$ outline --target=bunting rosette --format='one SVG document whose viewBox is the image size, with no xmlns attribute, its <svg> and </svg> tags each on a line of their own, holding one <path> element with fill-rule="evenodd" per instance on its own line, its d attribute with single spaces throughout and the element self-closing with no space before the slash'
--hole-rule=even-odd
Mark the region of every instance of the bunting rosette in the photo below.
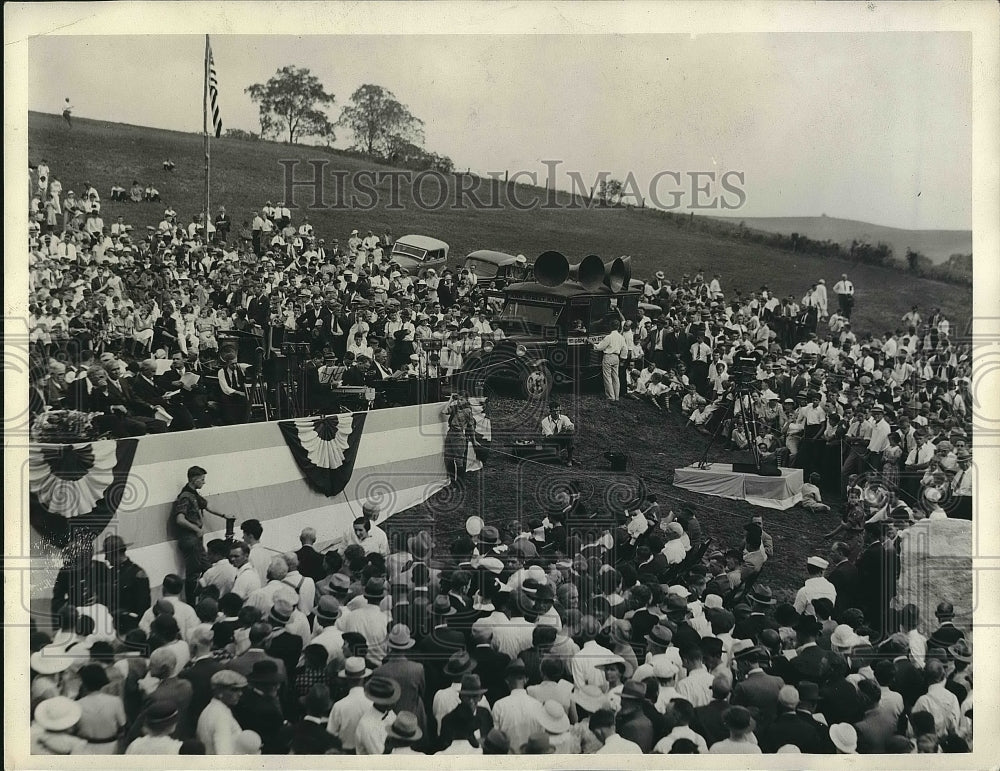
<svg viewBox="0 0 1000 771">
<path fill-rule="evenodd" d="M 33 526 L 41 535 L 58 547 L 65 547 L 72 539 L 88 534 L 92 536 L 102 531 L 114 515 L 127 488 L 129 475 L 138 443 L 137 438 L 74 444 L 36 444 L 31 446 L 29 453 L 30 518 Z"/>
<path fill-rule="evenodd" d="M 329 497 L 335 496 L 342 492 L 350 480 L 364 428 L 366 413 L 347 413 L 337 415 L 280 421 L 278 425 L 287 444 L 308 485 L 313 489 Z"/>
</svg>

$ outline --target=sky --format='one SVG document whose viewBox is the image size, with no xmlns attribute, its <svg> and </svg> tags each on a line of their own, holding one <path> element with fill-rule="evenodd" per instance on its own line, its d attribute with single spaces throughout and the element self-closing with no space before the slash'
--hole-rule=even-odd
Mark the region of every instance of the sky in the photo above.
<svg viewBox="0 0 1000 771">
<path fill-rule="evenodd" d="M 220 89 L 220 107 L 225 127 L 258 131 L 257 109 L 243 90 L 289 64 L 310 69 L 337 98 L 329 116 L 335 119 L 355 89 L 366 82 L 384 86 L 425 122 L 426 147 L 477 173 L 533 171 L 544 185 L 547 161 L 558 161 L 554 185 L 568 190 L 573 171 L 590 187 L 601 171 L 625 181 L 631 173 L 638 195 L 683 209 L 714 198 L 740 208 L 698 211 L 737 217 L 832 216 L 909 229 L 972 229 L 971 35 L 963 33 L 885 33 L 815 33 L 602 35 L 212 36 L 212 45 Z M 28 109 L 57 113 L 68 96 L 77 116 L 200 133 L 204 37 L 183 35 L 94 37 L 54 35 L 32 39 L 29 45 Z M 715 172 L 715 181 L 695 180 L 709 192 L 695 195 L 690 172 Z M 742 190 L 742 197 L 719 186 L 727 171 L 730 188 Z M 341 130 L 336 145 L 346 147 L 351 137 Z"/>
</svg>

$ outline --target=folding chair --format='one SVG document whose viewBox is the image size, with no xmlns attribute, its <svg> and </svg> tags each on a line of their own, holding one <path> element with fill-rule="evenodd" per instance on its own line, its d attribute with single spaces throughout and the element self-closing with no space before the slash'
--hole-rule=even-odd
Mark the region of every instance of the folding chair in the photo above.
<svg viewBox="0 0 1000 771">
<path fill-rule="evenodd" d="M 247 375 L 248 371 L 253 371 L 253 377 L 246 377 L 245 384 L 245 393 L 250 405 L 252 415 L 254 414 L 261 415 L 265 422 L 270 420 L 270 408 L 267 399 L 267 390 L 266 385 L 262 380 L 259 370 L 251 365 L 246 368 L 245 375 Z"/>
</svg>

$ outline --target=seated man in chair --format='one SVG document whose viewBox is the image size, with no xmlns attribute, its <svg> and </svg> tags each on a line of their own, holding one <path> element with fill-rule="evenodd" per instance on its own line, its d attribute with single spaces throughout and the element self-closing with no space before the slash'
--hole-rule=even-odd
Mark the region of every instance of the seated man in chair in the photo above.
<svg viewBox="0 0 1000 771">
<path fill-rule="evenodd" d="M 549 403 L 549 414 L 541 422 L 541 431 L 543 444 L 551 445 L 559 452 L 560 456 L 565 453 L 567 466 L 573 466 L 573 452 L 575 427 L 568 417 L 562 414 L 558 403 L 554 401 Z"/>
</svg>

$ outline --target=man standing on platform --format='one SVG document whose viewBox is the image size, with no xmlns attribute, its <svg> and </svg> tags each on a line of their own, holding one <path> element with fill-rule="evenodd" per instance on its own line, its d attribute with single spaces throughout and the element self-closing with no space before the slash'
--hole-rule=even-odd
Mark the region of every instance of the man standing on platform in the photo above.
<svg viewBox="0 0 1000 771">
<path fill-rule="evenodd" d="M 199 466 L 191 466 L 187 472 L 188 482 L 182 489 L 172 507 L 167 532 L 176 540 L 185 565 L 185 596 L 189 604 L 193 604 L 198 580 L 202 573 L 210 564 L 203 540 L 205 530 L 203 512 L 208 512 L 227 520 L 227 534 L 231 534 L 233 518 L 224 516 L 208 508 L 206 499 L 198 492 L 205 484 L 207 471 Z"/>
</svg>

